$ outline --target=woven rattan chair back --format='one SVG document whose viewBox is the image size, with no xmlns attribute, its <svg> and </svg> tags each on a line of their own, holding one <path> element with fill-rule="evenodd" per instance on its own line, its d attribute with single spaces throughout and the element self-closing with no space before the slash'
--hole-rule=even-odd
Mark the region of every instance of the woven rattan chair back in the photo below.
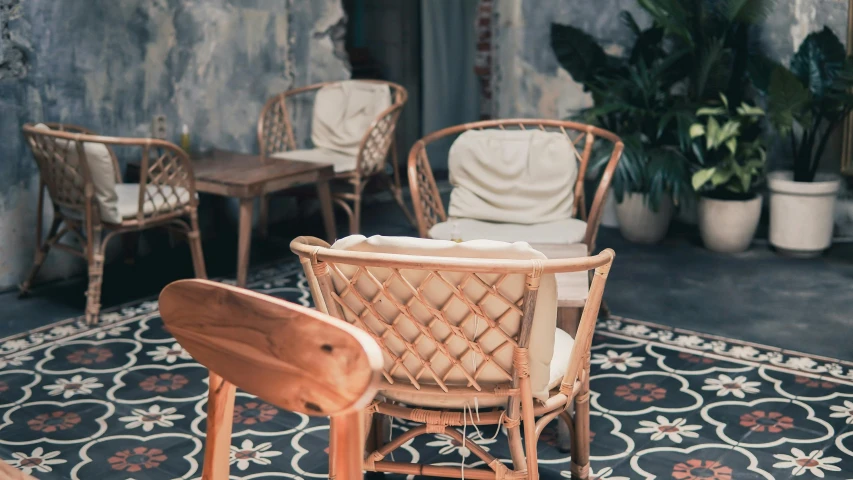
<svg viewBox="0 0 853 480">
<path fill-rule="evenodd" d="M 382 392 L 424 393 L 467 399 L 474 405 L 476 397 L 495 396 L 508 399 L 505 412 L 478 413 L 477 420 L 458 411 L 409 408 L 385 402 L 377 402 L 370 411 L 426 424 L 412 429 L 370 455 L 364 464 L 367 470 L 412 474 L 454 476 L 453 469 L 435 466 L 414 466 L 382 461 L 389 452 L 414 436 L 427 433 L 445 433 L 462 442 L 459 432 L 449 427 L 467 424 L 503 424 L 507 427 L 515 471 L 510 473 L 502 463 L 472 443 L 469 449 L 494 471 L 465 472 L 465 478 L 535 478 L 537 457 L 535 441 L 522 447 L 519 427 L 523 420 L 526 438 L 537 438 L 547 422 L 561 414 L 572 400 L 581 395 L 588 402 L 588 375 L 591 342 L 605 283 L 615 253 L 608 249 L 595 256 L 554 260 L 515 260 L 418 256 L 332 249 L 323 240 L 302 236 L 291 242 L 291 249 L 300 256 L 317 308 L 361 328 L 377 341 L 384 355 Z M 535 406 L 530 381 L 529 343 L 540 281 L 544 275 L 595 270 L 565 375 L 559 388 L 540 406 Z M 486 370 L 498 374 L 499 382 L 482 382 Z M 582 462 L 577 470 L 588 469 L 588 454 L 575 457 Z M 586 448 L 589 442 L 587 410 L 586 424 L 577 431 L 586 432 Z M 541 414 L 546 421 L 541 424 L 534 419 Z M 511 355 L 501 359 L 504 350 L 511 350 Z"/>
<path fill-rule="evenodd" d="M 88 264 L 89 286 L 87 292 L 86 323 L 96 323 L 99 314 L 101 288 L 106 246 L 111 239 L 120 234 L 160 226 L 172 228 L 186 234 L 190 244 L 196 277 L 206 278 L 197 214 L 198 203 L 192 164 L 186 153 L 174 144 L 156 139 L 114 137 L 97 135 L 84 128 L 65 124 L 47 123 L 48 130 L 25 123 L 22 130 L 39 169 L 40 181 L 36 225 L 36 247 L 34 264 L 20 288 L 22 296 L 27 294 L 50 250 L 56 248 L 86 259 Z M 117 184 L 121 184 L 120 169 L 113 147 L 121 147 L 140 160 L 140 177 L 137 191 L 125 189 L 138 196 L 129 200 L 136 205 L 136 210 L 119 208 L 128 201 L 116 194 L 120 219 L 104 222 L 95 196 L 96 192 L 86 148 L 89 144 L 102 144 L 109 154 Z M 46 238 L 41 238 L 46 190 L 53 204 L 53 220 Z M 67 233 L 76 236 L 82 250 L 59 242 Z"/>
<path fill-rule="evenodd" d="M 389 86 L 392 97 L 392 104 L 378 115 L 364 134 L 360 141 L 354 170 L 337 172 L 336 178 L 347 184 L 334 194 L 334 201 L 348 215 L 351 234 L 359 233 L 363 192 L 369 180 L 378 179 L 384 183 L 413 226 L 415 221 L 404 201 L 400 177 L 398 157 L 395 141 L 397 122 L 408 97 L 406 89 L 395 83 L 379 80 L 360 79 L 359 81 Z M 270 98 L 261 111 L 257 126 L 258 143 L 261 155 L 266 156 L 279 152 L 304 148 L 311 132 L 295 132 L 294 120 L 311 118 L 317 92 L 322 88 L 338 82 L 326 82 L 293 89 Z M 267 199 L 261 202 L 260 222 L 262 234 L 266 228 L 268 213 Z M 393 173 L 389 177 L 386 166 L 390 155 Z"/>
<path fill-rule="evenodd" d="M 267 155 L 278 152 L 298 149 L 299 138 L 310 139 L 310 132 L 295 132 L 293 118 L 310 118 L 316 93 L 325 86 L 333 85 L 338 82 L 324 82 L 290 90 L 270 98 L 262 109 L 258 122 L 258 139 L 261 155 Z M 360 178 L 384 171 L 386 158 L 393 143 L 397 124 L 401 111 L 407 100 L 408 94 L 405 88 L 398 84 L 389 81 L 360 79 L 356 81 L 386 85 L 390 88 L 393 103 L 382 112 L 377 117 L 365 133 L 360 143 L 354 174 Z"/>
<path fill-rule="evenodd" d="M 98 143 L 107 146 L 115 163 L 115 155 L 110 147 L 115 146 L 135 148 L 141 157 L 138 205 L 136 217 L 128 221 L 140 224 L 161 220 L 165 217 L 177 217 L 188 214 L 197 206 L 197 200 L 192 165 L 186 153 L 174 144 L 156 139 L 112 137 L 56 130 L 41 130 L 28 123 L 23 130 L 40 171 L 41 178 L 53 201 L 57 206 L 83 214 L 94 195 L 94 188 L 85 149 L 85 143 Z M 93 208 L 86 214 L 98 219 L 98 208 Z M 114 163 L 118 178 L 118 165 Z"/>
<path fill-rule="evenodd" d="M 281 408 L 314 416 L 331 416 L 336 423 L 331 454 L 339 478 L 353 480 L 361 478 L 364 439 L 362 411 L 372 401 L 378 383 L 381 354 L 375 342 L 361 330 L 317 311 L 262 294 L 206 280 L 182 280 L 168 285 L 160 295 L 160 310 L 165 326 L 181 345 L 200 363 L 210 369 L 210 390 L 208 400 L 208 424 L 203 479 L 228 480 L 228 473 L 235 386 Z"/>
<path fill-rule="evenodd" d="M 609 131 L 590 125 L 569 121 L 538 119 L 504 119 L 474 122 L 450 127 L 432 133 L 417 141 L 410 151 L 408 161 L 408 176 L 419 235 L 426 238 L 431 227 L 448 219 L 430 164 L 427 146 L 436 141 L 454 139 L 460 134 L 469 130 L 497 129 L 502 130 L 538 130 L 561 133 L 567 137 L 574 147 L 577 157 L 566 160 L 578 162 L 578 177 L 574 187 L 573 216 L 588 222 L 583 243 L 587 245 L 589 252 L 593 251 L 604 205 L 613 175 L 624 148 L 623 144 L 619 137 Z M 590 162 L 594 155 L 609 155 L 608 159 L 588 212 L 587 199 L 584 182 Z M 603 140 L 610 145 L 604 145 L 599 140 Z"/>
</svg>

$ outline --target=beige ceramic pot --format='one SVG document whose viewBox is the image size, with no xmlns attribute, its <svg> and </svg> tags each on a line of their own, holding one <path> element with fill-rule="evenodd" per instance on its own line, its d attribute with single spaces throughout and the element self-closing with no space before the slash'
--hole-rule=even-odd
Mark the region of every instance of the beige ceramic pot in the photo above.
<svg viewBox="0 0 853 480">
<path fill-rule="evenodd" d="M 698 223 L 701 237 L 706 248 L 713 251 L 725 253 L 734 253 L 741 252 L 749 248 L 756 231 L 761 215 L 762 197 L 759 195 L 750 200 L 720 200 L 702 197 L 699 201 L 698 210 Z"/>
<path fill-rule="evenodd" d="M 671 200 L 668 196 L 662 201 L 657 212 L 652 211 L 645 201 L 645 195 L 638 193 L 625 193 L 622 203 L 617 203 L 616 210 L 621 234 L 628 240 L 635 243 L 652 244 L 660 242 L 666 235 L 673 213 L 673 205 Z"/>
<path fill-rule="evenodd" d="M 798 257 L 815 257 L 831 245 L 834 218 L 834 212 L 836 197 L 840 184 L 839 176 L 830 174 L 818 174 L 813 182 L 793 182 L 793 173 L 789 171 L 769 173 L 768 182 L 770 193 L 770 226 L 769 241 L 781 253 Z"/>
</svg>

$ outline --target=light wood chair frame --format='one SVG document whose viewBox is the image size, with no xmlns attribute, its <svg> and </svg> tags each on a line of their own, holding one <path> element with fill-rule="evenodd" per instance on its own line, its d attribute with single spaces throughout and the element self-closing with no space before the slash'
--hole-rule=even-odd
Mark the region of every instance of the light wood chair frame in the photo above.
<svg viewBox="0 0 853 480">
<path fill-rule="evenodd" d="M 428 232 L 435 224 L 447 221 L 448 217 L 435 180 L 427 152 L 427 145 L 438 140 L 456 136 L 466 131 L 490 129 L 511 130 L 524 130 L 533 129 L 562 133 L 571 141 L 576 151 L 580 150 L 578 176 L 574 188 L 574 202 L 572 216 L 586 221 L 587 225 L 583 241 L 590 253 L 594 250 L 604 204 L 607 198 L 613 174 L 621 157 L 624 145 L 618 136 L 606 130 L 593 126 L 571 121 L 521 118 L 479 121 L 445 128 L 429 134 L 416 142 L 410 151 L 408 159 L 408 171 L 409 183 L 419 235 L 428 239 Z M 590 159 L 593 153 L 593 148 L 599 138 L 613 143 L 611 154 L 603 172 L 588 212 L 586 206 L 587 199 L 584 182 Z"/>
<path fill-rule="evenodd" d="M 207 278 L 198 223 L 197 200 L 192 164 L 186 153 L 174 144 L 159 139 L 114 137 L 97 135 L 82 127 L 67 124 L 45 123 L 51 130 L 36 129 L 33 124 L 24 124 L 23 131 L 39 169 L 40 178 L 36 225 L 36 246 L 34 263 L 28 275 L 20 287 L 21 297 L 26 295 L 51 249 L 55 248 L 85 259 L 88 265 L 88 282 L 85 318 L 87 324 L 95 324 L 98 319 L 106 249 L 110 240 L 119 235 L 162 226 L 187 235 L 196 278 Z M 84 147 L 84 143 L 99 143 L 106 146 L 112 158 L 117 184 L 122 183 L 118 161 L 111 146 L 134 147 L 141 149 L 140 187 L 137 215 L 115 224 L 102 221 L 95 195 L 95 190 Z M 45 238 L 42 231 L 45 199 L 45 191 L 49 194 L 54 213 L 51 225 Z M 68 233 L 79 241 L 81 249 L 59 242 Z M 177 188 L 183 188 L 189 196 L 188 202 L 181 202 L 175 193 Z M 76 149 L 78 161 L 73 165 L 67 162 L 71 147 Z M 66 140 L 66 148 L 60 147 L 57 140 Z M 151 192 L 158 194 L 158 202 L 154 201 Z"/>
<path fill-rule="evenodd" d="M 359 233 L 364 189 L 370 180 L 375 178 L 383 182 L 412 225 L 416 223 L 405 203 L 401 181 L 395 133 L 400 114 L 408 98 L 407 90 L 399 84 L 387 81 L 359 79 L 359 81 L 389 86 L 394 103 L 377 116 L 361 139 L 356 159 L 356 167 L 353 171 L 337 173 L 335 179 L 347 186 L 343 191 L 335 192 L 333 199 L 347 214 L 352 235 Z M 291 113 L 295 109 L 292 104 L 298 101 L 306 101 L 306 96 L 315 95 L 320 88 L 341 82 L 324 82 L 289 90 L 270 98 L 262 109 L 257 126 L 257 132 L 260 154 L 265 157 L 274 153 L 298 149 Z M 268 198 L 262 198 L 259 214 L 259 228 L 264 234 L 268 224 Z M 385 166 L 390 152 L 393 174 L 390 178 Z"/>
<path fill-rule="evenodd" d="M 228 480 L 233 416 L 236 386 L 280 408 L 313 416 L 330 416 L 333 427 L 330 437 L 330 459 L 340 480 L 357 480 L 362 478 L 362 461 L 364 446 L 363 410 L 375 398 L 383 357 L 376 343 L 360 329 L 315 310 L 252 291 L 205 280 L 181 280 L 168 285 L 160 295 L 161 316 L 167 329 L 198 362 L 210 369 L 204 462 L 202 480 Z M 342 371 L 346 371 L 348 378 L 341 378 Z"/>
<path fill-rule="evenodd" d="M 379 447 L 365 456 L 364 469 L 370 471 L 448 477 L 460 477 L 459 468 L 385 461 L 385 456 L 417 435 L 443 433 L 462 443 L 463 437 L 454 427 L 472 424 L 506 426 L 512 461 L 511 469 L 473 442 L 467 442 L 468 449 L 490 469 L 466 468 L 464 477 L 475 479 L 538 479 L 536 441 L 522 442 L 521 432 L 523 427 L 524 438 L 537 440 L 548 423 L 559 416 L 570 427 L 573 478 L 588 479 L 590 450 L 589 396 L 590 348 L 605 285 L 615 254 L 610 248 L 594 256 L 553 260 L 506 260 L 417 256 L 332 250 L 324 240 L 301 236 L 291 243 L 291 249 L 299 255 L 318 309 L 340 319 L 354 318 L 354 324 L 371 334 L 395 366 L 384 370 L 380 391 L 448 395 L 474 403 L 476 397 L 501 397 L 507 400 L 505 411 L 480 412 L 476 419 L 462 411 L 407 407 L 378 397 L 367 411 L 368 416 L 383 415 L 424 424 L 410 429 L 387 444 L 379 441 Z M 463 300 L 460 292 L 468 281 L 479 283 L 491 295 L 497 297 L 500 283 L 511 274 L 526 275 L 525 291 L 521 299 L 504 299 L 509 307 L 522 314 L 518 335 L 506 339 L 513 349 L 513 362 L 505 383 L 486 384 L 476 379 L 481 367 L 467 375 L 468 385 L 445 385 L 430 367 L 432 358 L 422 359 L 415 348 L 419 341 L 430 342 L 456 368 L 464 368 L 463 357 L 473 351 L 483 358 L 483 364 L 491 363 L 490 353 L 478 346 L 477 339 L 467 339 L 463 333 L 450 334 L 464 339 L 469 347 L 457 358 L 447 352 L 445 340 L 434 337 L 429 326 L 418 327 L 420 334 L 415 340 L 405 339 L 394 328 L 402 315 L 417 324 L 409 308 L 414 304 L 423 306 L 434 315 L 433 321 L 449 325 L 440 305 L 432 305 L 422 295 L 422 288 L 431 280 L 444 282 L 454 293 L 453 297 L 467 304 L 470 313 L 465 321 L 477 317 L 491 329 L 500 328 L 500 318 L 492 318 L 472 301 Z M 565 375 L 559 387 L 551 391 L 546 402 L 534 400 L 529 373 L 529 341 L 541 275 L 592 270 L 591 285 Z M 378 268 L 389 268 L 390 280 L 402 282 L 413 297 L 404 305 L 369 270 Z M 350 308 L 342 297 L 353 294 L 369 313 L 385 323 L 388 329 L 380 334 L 369 328 L 360 316 Z M 372 304 L 381 298 L 392 302 L 400 313 L 397 318 L 384 318 Z M 379 291 L 374 299 L 362 297 L 355 287 L 356 277 L 368 279 Z M 418 270 L 430 273 L 421 285 L 410 285 L 400 274 L 400 270 Z M 386 333 L 404 343 L 408 351 L 398 357 L 385 344 Z M 402 363 L 408 355 L 414 356 L 424 367 L 417 373 L 410 372 Z M 465 274 L 460 284 L 450 284 L 441 273 Z M 333 277 L 348 284 L 340 294 L 334 287 Z M 399 367 L 403 369 L 410 382 L 391 376 Z M 342 265 L 358 269 L 349 279 L 340 269 Z M 493 284 L 483 281 L 483 275 L 498 274 L 498 280 Z M 420 383 L 421 375 L 432 378 L 432 382 Z M 464 332 L 458 325 L 454 332 Z M 574 415 L 568 412 L 574 404 Z"/>
</svg>

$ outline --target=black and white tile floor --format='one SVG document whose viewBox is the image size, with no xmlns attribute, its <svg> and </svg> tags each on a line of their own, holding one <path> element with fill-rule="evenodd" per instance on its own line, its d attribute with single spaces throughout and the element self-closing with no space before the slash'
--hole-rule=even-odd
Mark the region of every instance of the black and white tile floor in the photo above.
<svg viewBox="0 0 853 480">
<path fill-rule="evenodd" d="M 853 365 L 843 362 L 665 328 L 616 317 L 599 322 L 592 353 L 592 477 L 610 480 L 639 479 L 711 480 L 811 478 L 853 479 Z M 164 330 L 155 301 L 141 301 L 104 315 L 101 325 L 89 330 L 76 318 L 0 341 L 0 459 L 40 479 L 125 480 L 200 478 L 203 452 L 207 374 Z M 231 459 L 232 479 L 293 478 L 326 478 L 328 422 L 280 410 L 246 394 L 237 393 Z M 395 452 L 395 459 L 471 468 L 479 465 L 466 448 L 447 436 L 418 437 Z M 307 305 L 311 299 L 298 263 L 284 263 L 253 272 L 251 288 Z M 543 478 L 568 477 L 570 455 L 558 451 L 554 427 L 543 433 L 540 448 L 540 471 Z M 466 430 L 467 437 L 501 458 L 510 457 L 501 432 Z M 394 421 L 391 432 L 405 431 L 410 425 Z"/>
</svg>

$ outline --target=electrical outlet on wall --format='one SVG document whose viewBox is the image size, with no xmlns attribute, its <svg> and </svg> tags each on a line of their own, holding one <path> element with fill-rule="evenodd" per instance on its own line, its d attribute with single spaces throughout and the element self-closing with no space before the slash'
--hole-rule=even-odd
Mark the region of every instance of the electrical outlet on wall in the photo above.
<svg viewBox="0 0 853 480">
<path fill-rule="evenodd" d="M 155 115 L 152 120 L 152 124 L 151 133 L 152 138 L 163 139 L 165 140 L 167 138 L 166 115 Z"/>
</svg>

